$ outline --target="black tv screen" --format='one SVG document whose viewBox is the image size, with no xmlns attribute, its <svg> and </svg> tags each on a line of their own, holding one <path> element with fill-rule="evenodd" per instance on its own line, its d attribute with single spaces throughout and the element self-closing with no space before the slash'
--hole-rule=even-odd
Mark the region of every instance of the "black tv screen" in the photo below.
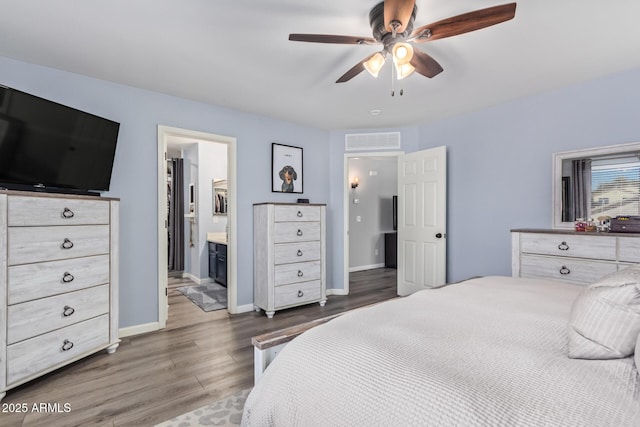
<svg viewBox="0 0 640 427">
<path fill-rule="evenodd" d="M 119 127 L 119 123 L 10 88 L 0 86 L 0 187 L 29 190 L 78 192 L 87 193 L 105 191 L 109 189 Z"/>
</svg>

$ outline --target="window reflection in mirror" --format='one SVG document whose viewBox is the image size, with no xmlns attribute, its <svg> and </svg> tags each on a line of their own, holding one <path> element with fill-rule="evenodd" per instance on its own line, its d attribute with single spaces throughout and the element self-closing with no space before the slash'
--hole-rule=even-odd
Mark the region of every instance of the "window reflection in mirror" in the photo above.
<svg viewBox="0 0 640 427">
<path fill-rule="evenodd" d="M 573 222 L 580 217 L 584 219 L 636 215 L 640 215 L 640 143 L 636 143 L 559 153 L 554 154 L 554 228 L 573 227 Z"/>
</svg>

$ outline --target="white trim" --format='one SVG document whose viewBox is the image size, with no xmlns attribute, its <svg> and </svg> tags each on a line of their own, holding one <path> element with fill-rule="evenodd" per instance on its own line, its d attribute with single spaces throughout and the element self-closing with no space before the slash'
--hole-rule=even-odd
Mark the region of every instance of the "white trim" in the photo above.
<svg viewBox="0 0 640 427">
<path fill-rule="evenodd" d="M 254 311 L 254 305 L 252 304 L 245 304 L 247 305 L 237 306 L 236 313 L 233 314 L 236 314 L 246 313 L 249 312 Z"/>
<path fill-rule="evenodd" d="M 348 295 L 348 290 L 345 291 L 344 289 L 339 289 L 329 288 L 331 289 L 326 289 L 326 295 L 329 296 L 336 295 L 340 296 L 344 296 Z"/>
<path fill-rule="evenodd" d="M 353 267 L 349 268 L 349 272 L 356 272 L 363 271 L 380 268 L 385 267 L 385 263 L 379 263 L 377 264 L 369 265 Z"/>
<path fill-rule="evenodd" d="M 168 298 L 166 292 L 168 276 L 167 256 L 167 235 L 165 223 L 165 216 L 167 203 L 166 182 L 166 161 L 165 156 L 168 137 L 174 137 L 187 138 L 205 142 L 221 143 L 227 145 L 227 180 L 228 206 L 227 219 L 228 234 L 227 257 L 227 311 L 232 314 L 238 314 L 237 299 L 237 177 L 236 138 L 198 131 L 158 125 L 158 262 L 158 321 L 160 330 L 165 327 L 168 314 Z"/>
<path fill-rule="evenodd" d="M 344 250 L 343 255 L 343 278 L 344 294 L 339 295 L 349 295 L 349 206 L 349 195 L 351 189 L 349 179 L 349 167 L 348 162 L 350 158 L 359 157 L 397 157 L 404 154 L 404 151 L 384 151 L 382 152 L 378 152 L 352 153 L 354 152 L 344 153 L 343 168 L 343 246 Z"/>
<path fill-rule="evenodd" d="M 199 278 L 195 276 L 190 273 L 182 272 L 182 277 L 190 280 L 199 285 L 210 283 L 214 283 L 213 279 L 209 277 L 203 278 Z"/>
<path fill-rule="evenodd" d="M 159 323 L 160 322 L 154 322 L 150 323 L 143 324 L 120 328 L 119 331 L 119 338 L 123 338 L 127 337 L 141 334 L 155 331 L 161 329 Z"/>
<path fill-rule="evenodd" d="M 552 220 L 553 228 L 564 229 L 569 229 L 574 227 L 574 223 L 570 222 L 562 222 L 562 214 L 561 210 L 562 202 L 562 186 L 560 181 L 562 176 L 562 166 L 563 160 L 572 159 L 586 158 L 611 154 L 617 154 L 631 152 L 640 152 L 640 142 L 620 144 L 587 149 L 576 150 L 553 153 L 552 176 Z"/>
</svg>

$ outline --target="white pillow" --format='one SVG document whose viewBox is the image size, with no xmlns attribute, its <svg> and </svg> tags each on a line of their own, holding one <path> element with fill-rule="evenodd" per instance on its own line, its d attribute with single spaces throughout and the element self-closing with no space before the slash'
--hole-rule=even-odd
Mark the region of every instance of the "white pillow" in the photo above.
<svg viewBox="0 0 640 427">
<path fill-rule="evenodd" d="M 568 331 L 568 356 L 572 358 L 593 359 L 611 359 L 627 357 L 633 355 L 640 333 L 640 266 L 635 266 L 608 275 L 584 290 L 576 299 L 572 307 Z"/>
</svg>

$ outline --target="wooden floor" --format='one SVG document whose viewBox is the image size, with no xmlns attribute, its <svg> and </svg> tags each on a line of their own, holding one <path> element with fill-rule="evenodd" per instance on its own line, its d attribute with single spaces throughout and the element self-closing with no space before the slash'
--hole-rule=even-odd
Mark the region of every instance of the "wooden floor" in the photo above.
<svg viewBox="0 0 640 427">
<path fill-rule="evenodd" d="M 223 310 L 206 313 L 175 290 L 182 280 L 171 280 L 169 299 L 169 319 L 164 330 L 123 339 L 116 353 L 109 355 L 104 352 L 94 355 L 10 391 L 0 405 L 0 426 L 74 426 L 78 425 L 125 426 L 150 426 L 205 405 L 253 385 L 253 350 L 250 343 L 251 337 L 391 298 L 396 295 L 396 270 L 383 268 L 350 274 L 350 296 L 330 296 L 325 307 L 315 304 L 277 312 L 273 319 L 269 319 L 262 313 L 251 312 L 232 316 Z M 33 404 L 59 404 L 60 412 L 33 412 Z M 26 404 L 27 413 L 16 412 L 16 405 Z M 65 403 L 71 410 L 65 412 Z"/>
</svg>

